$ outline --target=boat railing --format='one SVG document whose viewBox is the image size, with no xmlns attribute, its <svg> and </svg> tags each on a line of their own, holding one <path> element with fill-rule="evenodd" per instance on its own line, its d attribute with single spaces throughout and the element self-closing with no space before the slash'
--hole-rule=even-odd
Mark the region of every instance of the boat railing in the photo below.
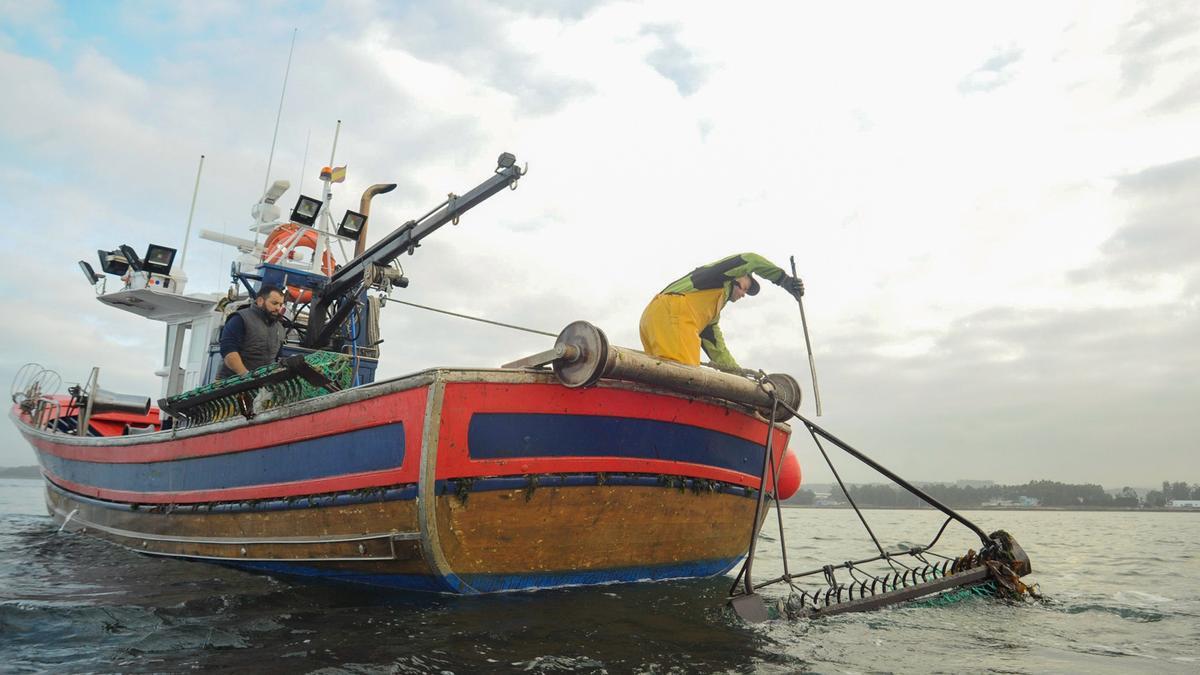
<svg viewBox="0 0 1200 675">
<path fill-rule="evenodd" d="M 42 396 L 38 398 L 31 416 L 31 422 L 34 427 L 40 429 L 50 428 L 50 432 L 55 434 L 59 433 L 59 425 L 57 421 L 62 417 L 62 405 L 59 399 L 49 396 Z"/>
</svg>

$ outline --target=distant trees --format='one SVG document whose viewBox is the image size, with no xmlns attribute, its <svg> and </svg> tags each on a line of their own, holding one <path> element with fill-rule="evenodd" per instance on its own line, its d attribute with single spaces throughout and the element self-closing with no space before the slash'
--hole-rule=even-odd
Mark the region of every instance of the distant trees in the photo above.
<svg viewBox="0 0 1200 675">
<path fill-rule="evenodd" d="M 1126 485 L 1115 497 L 1098 484 L 1073 484 L 1044 480 L 1018 485 L 994 485 L 979 487 L 942 484 L 928 484 L 919 486 L 932 497 L 951 507 L 973 507 L 996 501 L 1016 502 L 1022 498 L 1034 498 L 1040 506 L 1055 507 L 1112 507 L 1135 508 L 1139 506 L 1161 508 L 1171 499 L 1200 499 L 1200 485 L 1183 482 L 1162 482 L 1162 490 L 1151 490 L 1143 499 L 1139 499 L 1137 491 Z M 850 495 L 855 503 L 862 506 L 903 508 L 921 506 L 924 502 L 910 493 L 892 484 L 861 484 L 849 486 Z M 845 503 L 849 501 L 842 489 L 834 484 L 829 499 L 833 503 Z M 795 496 L 790 502 L 809 504 L 813 501 L 799 502 Z"/>
<path fill-rule="evenodd" d="M 812 490 L 806 489 L 800 489 L 790 498 L 786 501 L 791 504 L 806 505 L 812 505 L 815 501 L 815 494 Z"/>
<path fill-rule="evenodd" d="M 1155 490 L 1148 492 L 1143 501 L 1143 506 L 1150 507 L 1160 508 L 1165 506 L 1167 498 L 1162 492 Z"/>
<path fill-rule="evenodd" d="M 1164 495 L 1168 499 L 1174 499 L 1185 500 L 1190 499 L 1194 490 L 1185 482 L 1176 482 L 1172 483 L 1167 481 L 1163 481 L 1162 486 Z"/>
<path fill-rule="evenodd" d="M 1116 507 L 1138 507 L 1140 503 L 1139 497 L 1133 488 L 1126 486 L 1122 490 L 1119 496 L 1115 497 L 1112 505 Z"/>
<path fill-rule="evenodd" d="M 1162 481 L 1162 491 L 1157 490 L 1149 491 L 1144 500 L 1144 506 L 1164 508 L 1169 500 L 1186 500 L 1193 499 L 1200 500 L 1200 484 L 1194 484 L 1190 486 L 1185 482 L 1178 482 Z"/>
</svg>

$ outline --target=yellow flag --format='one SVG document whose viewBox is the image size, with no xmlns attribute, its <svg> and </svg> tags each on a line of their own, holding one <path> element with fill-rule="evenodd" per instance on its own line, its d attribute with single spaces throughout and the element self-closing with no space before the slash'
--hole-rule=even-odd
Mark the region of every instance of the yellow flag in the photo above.
<svg viewBox="0 0 1200 675">
<path fill-rule="evenodd" d="M 331 172 L 330 178 L 331 182 L 336 183 L 344 182 L 346 177 L 346 166 L 342 166 L 340 167 L 334 167 Z"/>
</svg>

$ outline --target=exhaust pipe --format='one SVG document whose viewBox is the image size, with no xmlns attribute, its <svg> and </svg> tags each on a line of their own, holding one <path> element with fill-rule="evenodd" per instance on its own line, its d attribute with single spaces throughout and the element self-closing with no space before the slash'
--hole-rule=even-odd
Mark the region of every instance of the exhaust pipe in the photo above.
<svg viewBox="0 0 1200 675">
<path fill-rule="evenodd" d="M 396 188 L 397 184 L 392 183 L 390 184 L 376 184 L 371 186 L 365 190 L 361 198 L 359 211 L 363 216 L 367 217 L 359 234 L 355 245 L 354 256 L 356 258 L 362 255 L 366 248 L 366 234 L 370 223 L 369 214 L 371 201 L 374 196 L 390 192 Z"/>
</svg>

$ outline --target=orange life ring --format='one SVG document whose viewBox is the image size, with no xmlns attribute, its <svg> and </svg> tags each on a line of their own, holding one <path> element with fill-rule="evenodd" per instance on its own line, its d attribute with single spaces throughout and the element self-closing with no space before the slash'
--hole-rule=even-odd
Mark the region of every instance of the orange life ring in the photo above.
<svg viewBox="0 0 1200 675">
<path fill-rule="evenodd" d="M 302 247 L 316 251 L 318 240 L 318 234 L 313 229 L 305 229 L 296 239 L 296 233 L 300 226 L 295 223 L 288 223 L 278 227 L 268 236 L 264 245 L 262 260 L 267 263 L 275 263 L 283 258 L 286 253 L 289 259 L 294 258 L 295 248 Z M 303 288 L 289 285 L 286 290 L 288 296 L 295 302 L 303 304 L 311 301 L 313 291 Z M 323 253 L 322 270 L 328 277 L 335 270 L 335 260 L 327 248 Z M 295 242 L 289 252 L 288 247 L 294 238 Z"/>
</svg>

